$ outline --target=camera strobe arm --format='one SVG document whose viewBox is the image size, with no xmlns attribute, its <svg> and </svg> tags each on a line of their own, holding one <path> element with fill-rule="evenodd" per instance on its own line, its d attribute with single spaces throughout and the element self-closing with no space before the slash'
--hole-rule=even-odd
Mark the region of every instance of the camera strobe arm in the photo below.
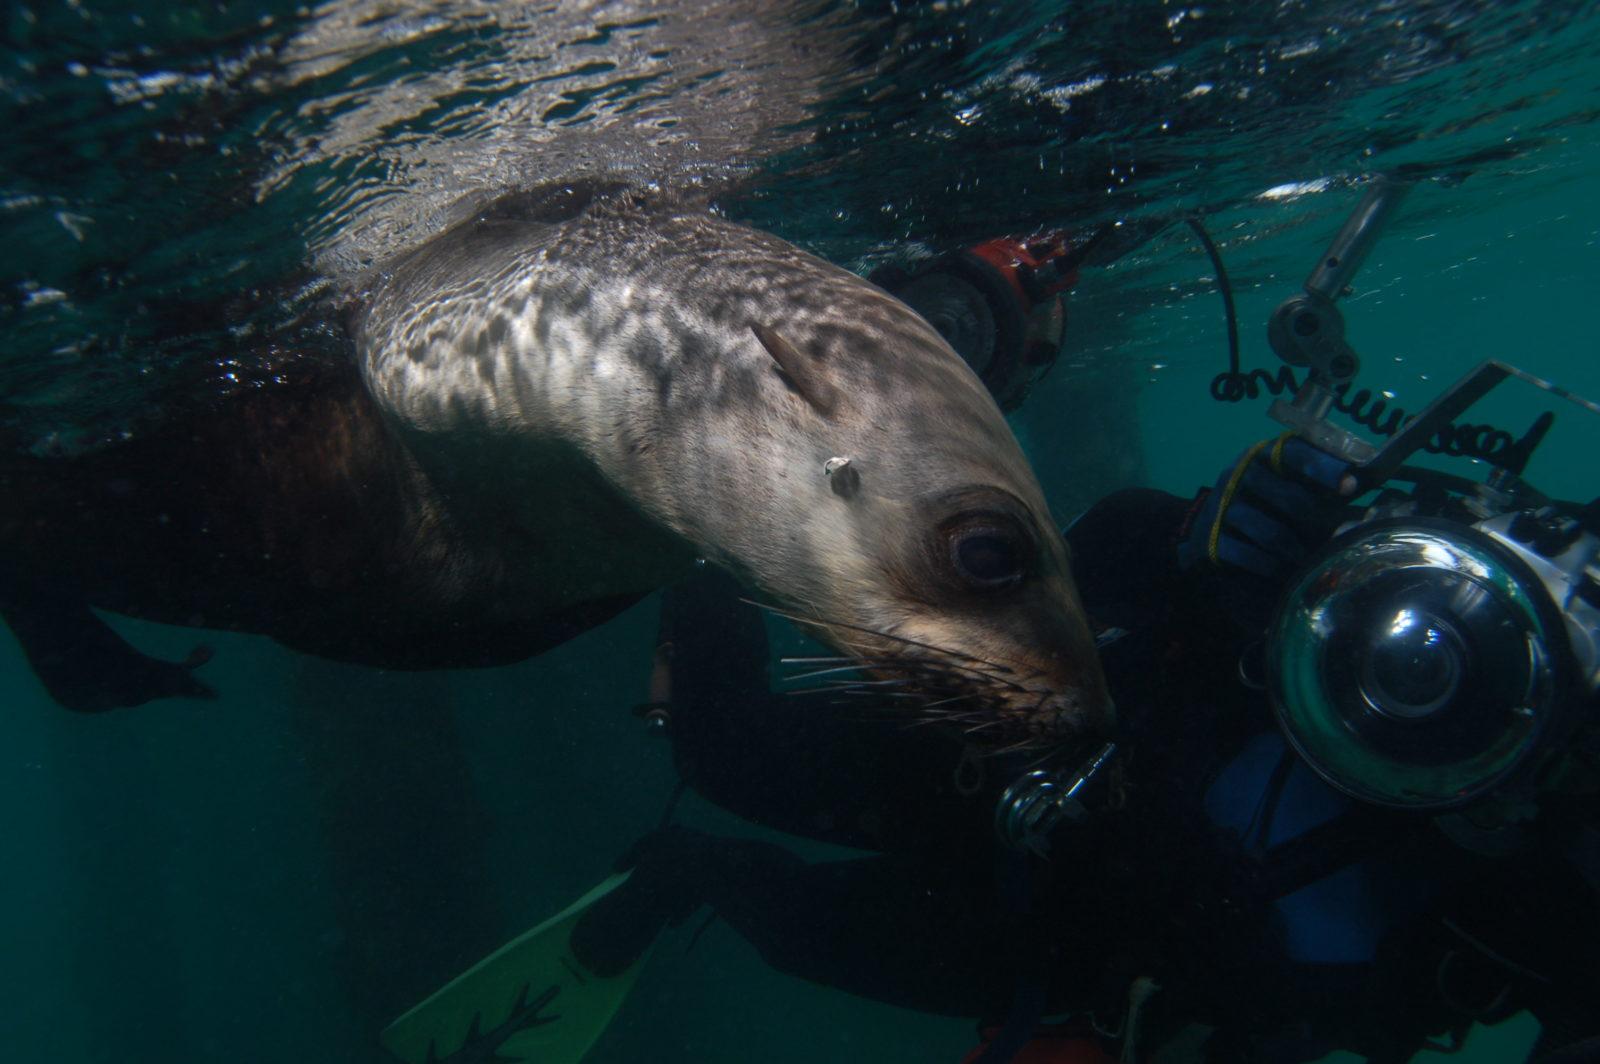
<svg viewBox="0 0 1600 1064">
<path fill-rule="evenodd" d="M 1379 175 L 1304 282 L 1303 292 L 1290 297 L 1278 306 L 1268 322 L 1268 337 L 1271 348 L 1286 364 L 1311 370 L 1292 402 L 1274 401 L 1269 414 L 1322 450 L 1357 464 L 1372 458 L 1373 448 L 1369 442 L 1329 423 L 1326 417 L 1334 402 L 1336 388 L 1352 379 L 1359 369 L 1359 357 L 1345 340 L 1343 316 L 1334 303 L 1348 291 L 1347 287 L 1411 186 L 1407 183 Z"/>
</svg>

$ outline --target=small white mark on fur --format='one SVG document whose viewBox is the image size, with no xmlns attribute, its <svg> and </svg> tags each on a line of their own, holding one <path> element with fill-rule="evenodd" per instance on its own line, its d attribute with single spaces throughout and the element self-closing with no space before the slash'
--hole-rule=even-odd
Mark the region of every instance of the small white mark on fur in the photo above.
<svg viewBox="0 0 1600 1064">
<path fill-rule="evenodd" d="M 831 487 L 834 493 L 844 498 L 851 498 L 860 488 L 860 475 L 848 457 L 835 456 L 824 462 L 823 473 L 830 478 Z"/>
</svg>

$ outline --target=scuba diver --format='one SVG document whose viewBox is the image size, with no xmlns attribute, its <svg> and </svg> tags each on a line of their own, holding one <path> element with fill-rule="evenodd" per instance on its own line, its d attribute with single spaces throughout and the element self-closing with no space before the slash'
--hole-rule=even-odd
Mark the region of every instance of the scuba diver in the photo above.
<svg viewBox="0 0 1600 1064">
<path fill-rule="evenodd" d="M 942 727 L 910 727 L 892 710 L 897 677 L 859 672 L 842 658 L 787 658 L 802 691 L 772 691 L 763 616 L 730 579 L 710 571 L 665 595 L 646 719 L 667 735 L 684 785 L 755 824 L 873 854 L 810 864 L 776 844 L 664 825 L 625 853 L 616 875 L 395 1021 L 383 1043 L 406 1062 L 482 1059 L 577 1061 L 610 1019 L 660 931 L 708 906 L 781 971 L 897 1006 L 980 1019 L 981 1043 L 962 1064 L 1079 1064 L 1145 1060 L 1199 1031 L 1199 1058 L 1215 1064 L 1289 1064 L 1343 1049 L 1388 1064 L 1529 1010 L 1543 1027 L 1531 1060 L 1600 1060 L 1600 706 L 1600 507 L 1548 500 L 1519 478 L 1549 419 L 1520 438 L 1452 420 L 1493 385 L 1521 371 L 1486 362 L 1377 447 L 1331 423 L 1329 411 L 1362 404 L 1348 388 L 1358 366 L 1334 304 L 1405 189 L 1380 179 L 1268 333 L 1279 356 L 1308 373 L 1272 411 L 1291 431 L 1253 447 L 1192 498 L 1135 488 L 1107 496 L 1064 530 L 1120 714 L 1116 734 L 1083 750 L 995 752 L 982 748 L 983 720 L 950 706 Z M 1088 246 L 1052 234 L 1044 243 L 994 242 L 881 280 L 942 328 L 1004 403 L 1020 402 L 1060 330 L 1059 299 Z M 1490 461 L 1488 484 L 1402 464 L 1426 445 Z M 1213 392 L 1249 390 L 1235 358 Z"/>
</svg>

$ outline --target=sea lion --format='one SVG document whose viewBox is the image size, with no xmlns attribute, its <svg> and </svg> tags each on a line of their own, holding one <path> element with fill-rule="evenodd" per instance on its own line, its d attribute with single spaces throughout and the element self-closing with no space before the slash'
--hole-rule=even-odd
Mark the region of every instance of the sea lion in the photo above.
<svg viewBox="0 0 1600 1064">
<path fill-rule="evenodd" d="M 144 656 L 118 636 L 90 607 L 161 623 L 264 634 L 289 647 L 326 658 L 397 670 L 493 666 L 521 661 L 615 615 L 640 596 L 600 597 L 566 609 L 507 601 L 497 591 L 504 566 L 494 537 L 465 535 L 363 386 L 352 364 L 301 364 L 290 379 L 175 412 L 128 441 L 69 458 L 0 451 L 0 610 L 51 696 L 69 709 L 94 712 L 166 697 L 210 697 L 214 693 L 192 673 L 210 654 L 202 647 L 180 664 Z"/>
<path fill-rule="evenodd" d="M 1025 742 L 1104 725 L 1110 711 L 1091 636 L 1040 489 L 994 402 L 965 363 L 926 322 L 878 287 L 778 240 L 666 195 L 601 182 L 551 186 L 500 199 L 369 278 L 350 306 L 357 369 L 335 367 L 295 386 L 271 386 L 99 455 L 69 462 L 14 457 L 0 471 L 0 606 L 53 695 L 77 709 L 100 709 L 173 694 L 204 694 L 188 663 L 153 662 L 124 645 L 87 607 L 173 623 L 260 632 L 311 654 L 392 668 L 483 666 L 520 660 L 599 623 L 707 557 L 772 597 L 780 608 L 924 711 L 986 725 L 985 737 Z"/>
<path fill-rule="evenodd" d="M 462 522 L 523 546 L 507 552 L 502 595 L 564 608 L 599 597 L 638 594 L 673 578 L 695 554 L 707 557 L 768 594 L 822 639 L 894 684 L 984 718 L 1012 738 L 1048 738 L 1105 725 L 1111 713 L 1092 638 L 1041 490 L 992 397 L 967 365 L 928 323 L 879 287 L 777 239 L 658 193 L 595 183 L 549 187 L 503 199 L 396 262 L 377 280 L 354 325 L 359 363 L 369 388 Z"/>
</svg>

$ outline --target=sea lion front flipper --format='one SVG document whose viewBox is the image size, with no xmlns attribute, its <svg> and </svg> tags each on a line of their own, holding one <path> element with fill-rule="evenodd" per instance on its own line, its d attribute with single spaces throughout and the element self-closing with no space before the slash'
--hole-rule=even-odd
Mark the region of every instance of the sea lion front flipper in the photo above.
<svg viewBox="0 0 1600 1064">
<path fill-rule="evenodd" d="M 98 712 L 167 697 L 216 699 L 216 691 L 191 673 L 213 656 L 209 647 L 196 647 L 182 663 L 171 663 L 143 654 L 120 637 L 81 600 L 50 595 L 46 590 L 19 582 L 0 579 L 0 614 L 16 637 L 36 675 L 55 700 L 64 707 L 79 712 Z"/>
</svg>

